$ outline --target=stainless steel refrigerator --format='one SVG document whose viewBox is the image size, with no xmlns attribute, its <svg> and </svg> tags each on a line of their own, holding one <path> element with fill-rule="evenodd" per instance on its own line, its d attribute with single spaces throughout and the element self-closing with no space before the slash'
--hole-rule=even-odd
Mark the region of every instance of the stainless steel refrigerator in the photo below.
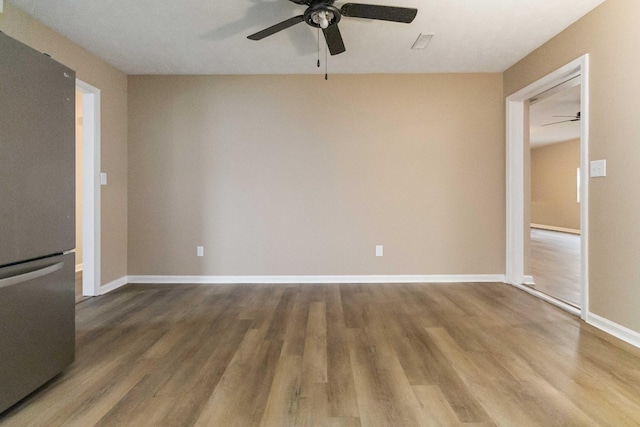
<svg viewBox="0 0 640 427">
<path fill-rule="evenodd" d="M 0 413 L 8 408 L 58 374 L 74 361 L 75 343 L 75 255 L 69 252 L 75 247 L 75 73 L 46 55 L 36 51 L 0 32 Z"/>
</svg>

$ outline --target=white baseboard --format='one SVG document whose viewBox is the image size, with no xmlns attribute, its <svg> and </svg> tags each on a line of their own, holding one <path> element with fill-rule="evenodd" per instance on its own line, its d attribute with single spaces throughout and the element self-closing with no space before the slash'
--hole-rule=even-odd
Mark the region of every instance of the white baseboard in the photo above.
<svg viewBox="0 0 640 427">
<path fill-rule="evenodd" d="M 505 282 L 505 276 L 501 274 L 489 275 L 482 275 L 311 275 L 297 276 L 291 275 L 275 276 L 202 276 L 192 275 L 188 276 L 156 275 L 136 275 L 128 276 L 129 283 L 190 284 L 313 284 L 336 283 L 450 283 Z"/>
<path fill-rule="evenodd" d="M 124 276 L 111 282 L 100 286 L 100 294 L 98 295 L 104 295 L 117 289 L 129 283 L 129 276 Z"/>
<path fill-rule="evenodd" d="M 529 275 L 525 275 L 523 279 L 523 284 L 528 285 L 535 285 L 535 282 L 533 276 Z"/>
<path fill-rule="evenodd" d="M 566 228 L 547 225 L 535 224 L 531 223 L 530 226 L 531 228 L 547 230 L 552 231 L 556 231 L 574 234 L 580 235 L 581 231 L 577 229 Z"/>
<path fill-rule="evenodd" d="M 83 265 L 82 263 L 80 264 L 75 265 L 75 272 L 78 272 L 83 271 Z"/>
<path fill-rule="evenodd" d="M 587 315 L 586 322 L 591 325 L 599 329 L 636 347 L 640 348 L 640 333 L 625 327 L 600 316 L 589 312 Z"/>
</svg>

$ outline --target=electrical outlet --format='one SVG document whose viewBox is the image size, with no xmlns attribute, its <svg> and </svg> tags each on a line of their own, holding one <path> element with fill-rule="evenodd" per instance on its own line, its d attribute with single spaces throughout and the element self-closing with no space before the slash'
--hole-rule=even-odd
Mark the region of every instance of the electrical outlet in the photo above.
<svg viewBox="0 0 640 427">
<path fill-rule="evenodd" d="M 204 247 L 202 246 L 197 246 L 197 256 L 199 257 L 203 257 L 204 255 Z"/>
<path fill-rule="evenodd" d="M 376 245 L 376 257 L 382 257 L 383 255 L 383 245 Z"/>
</svg>

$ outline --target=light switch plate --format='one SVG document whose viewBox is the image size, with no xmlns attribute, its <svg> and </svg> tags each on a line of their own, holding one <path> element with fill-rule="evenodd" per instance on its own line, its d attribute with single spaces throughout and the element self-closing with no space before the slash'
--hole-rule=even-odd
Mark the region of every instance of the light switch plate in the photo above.
<svg viewBox="0 0 640 427">
<path fill-rule="evenodd" d="M 383 245 L 376 245 L 376 256 L 378 257 L 382 257 L 383 255 Z"/>
<path fill-rule="evenodd" d="M 107 174 L 105 173 L 101 173 L 100 176 L 100 182 L 102 186 L 107 185 Z"/>
<path fill-rule="evenodd" d="M 197 256 L 199 257 L 203 257 L 204 255 L 204 247 L 202 246 L 197 246 Z"/>
<path fill-rule="evenodd" d="M 606 160 L 596 160 L 590 162 L 590 177 L 605 177 L 606 175 Z"/>
</svg>

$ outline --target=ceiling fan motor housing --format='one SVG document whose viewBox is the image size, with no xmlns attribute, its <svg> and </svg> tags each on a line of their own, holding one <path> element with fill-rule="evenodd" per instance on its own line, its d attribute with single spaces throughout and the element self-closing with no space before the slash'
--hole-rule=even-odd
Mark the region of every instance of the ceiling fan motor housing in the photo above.
<svg viewBox="0 0 640 427">
<path fill-rule="evenodd" d="M 311 26 L 316 28 L 321 27 L 319 15 L 321 11 L 326 13 L 326 17 L 329 22 L 329 26 L 337 24 L 341 20 L 341 15 L 340 10 L 328 2 L 317 2 L 312 4 L 308 7 L 304 13 L 304 18 L 306 23 Z"/>
</svg>

